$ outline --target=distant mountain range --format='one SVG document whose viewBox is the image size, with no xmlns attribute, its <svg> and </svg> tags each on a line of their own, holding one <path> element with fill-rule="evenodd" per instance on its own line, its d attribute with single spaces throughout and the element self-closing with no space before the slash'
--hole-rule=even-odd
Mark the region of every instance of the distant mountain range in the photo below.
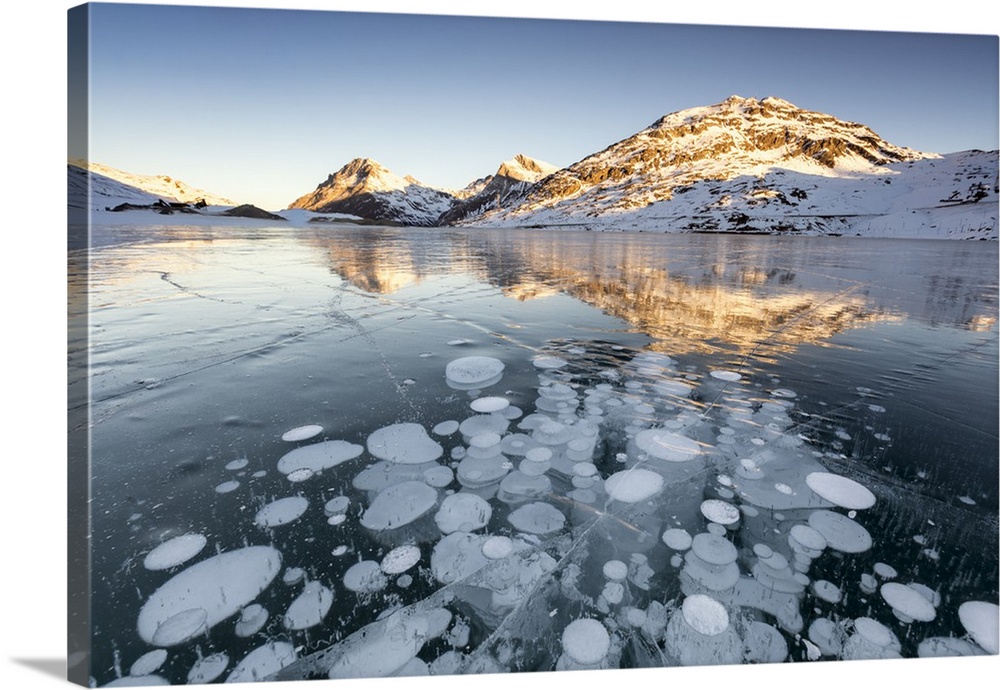
<svg viewBox="0 0 1000 690">
<path fill-rule="evenodd" d="M 84 174 L 89 173 L 91 182 L 91 193 L 96 196 L 95 203 L 103 199 L 112 206 L 122 203 L 148 204 L 160 200 L 171 202 L 195 204 L 200 200 L 211 206 L 234 206 L 237 202 L 192 187 L 181 181 L 165 175 L 138 175 L 93 162 L 77 161 L 69 161 L 70 173 L 75 173 L 78 179 Z"/>
<path fill-rule="evenodd" d="M 348 214 L 368 221 L 412 226 L 569 227 L 597 230 L 740 232 L 916 236 L 997 239 L 998 152 L 968 151 L 944 155 L 916 151 L 887 143 L 868 127 L 795 106 L 778 98 L 755 99 L 732 96 L 721 103 L 679 111 L 662 117 L 647 128 L 562 169 L 520 154 L 501 164 L 495 173 L 474 181 L 461 191 L 438 189 L 408 177 L 400 177 L 371 159 L 357 158 L 330 175 L 313 190 L 293 201 L 288 208 L 323 214 Z M 180 190 L 182 184 L 165 177 L 141 178 L 91 164 L 90 172 L 157 196 Z M 190 190 L 211 204 L 224 202 L 201 191 Z"/>
</svg>

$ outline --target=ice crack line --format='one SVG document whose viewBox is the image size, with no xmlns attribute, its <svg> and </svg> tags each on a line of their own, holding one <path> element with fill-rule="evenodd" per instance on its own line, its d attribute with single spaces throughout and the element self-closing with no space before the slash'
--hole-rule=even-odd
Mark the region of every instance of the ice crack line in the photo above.
<svg viewBox="0 0 1000 690">
<path fill-rule="evenodd" d="M 413 412 L 418 420 L 423 420 L 423 414 L 421 410 L 409 397 L 405 386 L 397 379 L 385 354 L 372 334 L 356 319 L 348 315 L 339 305 L 340 300 L 338 299 L 338 305 L 329 315 L 336 321 L 346 325 L 357 333 L 364 341 L 368 343 L 377 356 L 382 368 L 399 395 L 406 403 Z M 412 315 L 407 317 L 412 318 Z"/>
<path fill-rule="evenodd" d="M 199 298 L 222 303 L 234 303 L 227 300 L 209 296 L 190 289 L 178 283 L 171 278 L 170 272 L 160 271 L 150 271 L 158 274 L 163 281 L 173 286 L 182 292 Z"/>
</svg>

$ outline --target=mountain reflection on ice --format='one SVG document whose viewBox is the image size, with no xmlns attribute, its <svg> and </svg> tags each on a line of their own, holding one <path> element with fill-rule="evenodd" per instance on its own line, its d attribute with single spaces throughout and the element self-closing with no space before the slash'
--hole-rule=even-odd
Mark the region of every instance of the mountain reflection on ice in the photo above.
<svg viewBox="0 0 1000 690">
<path fill-rule="evenodd" d="M 301 243 L 283 237 L 223 238 L 212 246 L 163 245 L 111 248 L 94 294 L 94 678 L 97 685 L 422 675 L 997 654 L 997 409 L 996 376 L 996 276 L 979 270 L 997 255 L 974 258 L 965 247 L 904 243 L 865 244 L 775 243 L 773 238 L 664 238 L 374 231 L 318 234 Z"/>
</svg>

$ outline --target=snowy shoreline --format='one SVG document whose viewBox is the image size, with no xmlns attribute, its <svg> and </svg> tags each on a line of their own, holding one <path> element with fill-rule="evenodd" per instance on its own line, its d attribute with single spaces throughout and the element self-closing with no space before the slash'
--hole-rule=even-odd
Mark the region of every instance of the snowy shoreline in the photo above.
<svg viewBox="0 0 1000 690">
<path fill-rule="evenodd" d="M 450 226 L 401 226 L 373 221 L 343 214 L 326 214 L 287 209 L 273 212 L 286 219 L 287 224 L 275 225 L 280 221 L 221 215 L 229 207 L 208 207 L 201 212 L 162 214 L 154 210 L 92 211 L 89 218 L 91 226 L 110 227 L 118 226 L 285 227 L 292 229 L 334 227 L 393 227 L 416 230 L 440 229 L 487 230 L 532 230 L 585 232 L 699 234 L 853 237 L 892 239 L 999 240 L 996 220 L 997 206 L 986 204 L 924 209 L 880 215 L 834 216 L 818 215 L 749 217 L 739 229 L 698 226 L 711 218 L 696 216 L 676 216 L 614 222 L 598 219 L 582 222 L 521 225 L 494 224 Z M 71 223 L 86 223 L 83 218 L 72 219 Z"/>
</svg>

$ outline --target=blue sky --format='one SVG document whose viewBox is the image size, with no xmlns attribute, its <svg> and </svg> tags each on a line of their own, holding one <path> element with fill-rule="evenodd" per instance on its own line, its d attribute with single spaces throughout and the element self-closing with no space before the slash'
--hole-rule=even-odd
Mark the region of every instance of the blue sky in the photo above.
<svg viewBox="0 0 1000 690">
<path fill-rule="evenodd" d="M 801 107 L 864 123 L 893 144 L 942 153 L 973 148 L 998 148 L 997 36 L 664 24 L 651 22 L 613 22 L 194 7 L 96 4 L 92 16 L 90 159 L 139 174 L 167 174 L 214 193 L 275 209 L 282 208 L 354 157 L 371 157 L 401 175 L 412 175 L 432 186 L 458 187 L 495 170 L 499 162 L 521 152 L 563 167 L 632 134 L 671 111 L 719 102 L 730 95 L 782 97 Z M 313 6 L 343 8 L 345 3 L 329 2 Z"/>
</svg>

